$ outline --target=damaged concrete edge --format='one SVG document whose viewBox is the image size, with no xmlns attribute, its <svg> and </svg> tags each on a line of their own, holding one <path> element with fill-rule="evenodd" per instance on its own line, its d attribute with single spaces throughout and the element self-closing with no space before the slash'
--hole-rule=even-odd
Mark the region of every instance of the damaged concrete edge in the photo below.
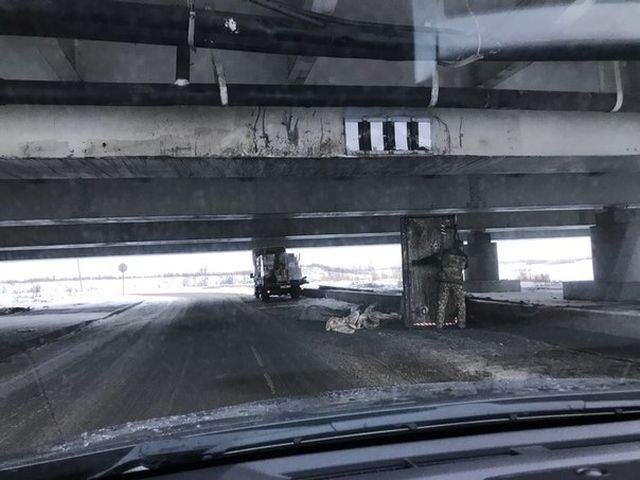
<svg viewBox="0 0 640 480">
<path fill-rule="evenodd" d="M 306 288 L 302 294 L 311 298 L 330 298 L 358 305 L 370 305 L 375 304 L 378 309 L 385 312 L 400 312 L 401 294 L 382 294 L 374 292 L 350 290 L 344 289 L 331 289 L 327 288 L 315 289 Z"/>
</svg>

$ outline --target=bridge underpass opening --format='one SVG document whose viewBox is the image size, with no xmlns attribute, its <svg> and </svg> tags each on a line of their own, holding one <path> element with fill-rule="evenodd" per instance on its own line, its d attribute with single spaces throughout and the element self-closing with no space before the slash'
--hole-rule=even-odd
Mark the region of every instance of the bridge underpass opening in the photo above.
<svg viewBox="0 0 640 480">
<path fill-rule="evenodd" d="M 3 305 L 26 307 L 34 304 L 45 305 L 51 301 L 58 302 L 64 300 L 71 302 L 80 298 L 90 299 L 111 298 L 122 295 L 122 274 L 118 267 L 125 264 L 125 291 L 126 295 L 165 294 L 191 292 L 209 293 L 222 292 L 252 295 L 253 291 L 253 282 L 249 275 L 253 272 L 252 253 L 249 249 L 239 251 L 180 254 L 111 256 L 17 261 L 4 261 L 0 273 L 0 291 Z M 380 287 L 396 290 L 401 287 L 401 262 L 399 245 L 366 245 L 347 247 L 296 248 L 287 250 L 299 257 L 303 274 L 314 288 L 320 285 L 355 288 Z"/>
<path fill-rule="evenodd" d="M 5 307 L 26 306 L 76 298 L 106 298 L 122 295 L 122 274 L 117 267 L 124 264 L 125 293 L 129 295 L 198 292 L 252 294 L 253 282 L 250 276 L 253 271 L 250 249 L 231 252 L 186 253 L 112 256 L 16 261 L 4 261 L 0 273 L 0 294 Z M 499 272 L 499 277 L 493 280 L 524 282 L 525 290 L 521 295 L 518 290 L 507 294 L 498 282 L 490 283 L 487 290 L 477 292 L 510 299 L 530 298 L 535 289 L 561 299 L 561 282 L 593 280 L 590 238 L 586 237 L 504 240 L 495 240 Z M 402 258 L 399 244 L 332 247 L 294 248 L 286 250 L 299 257 L 303 275 L 309 283 L 307 288 L 330 287 L 335 288 L 397 292 L 402 291 Z"/>
</svg>

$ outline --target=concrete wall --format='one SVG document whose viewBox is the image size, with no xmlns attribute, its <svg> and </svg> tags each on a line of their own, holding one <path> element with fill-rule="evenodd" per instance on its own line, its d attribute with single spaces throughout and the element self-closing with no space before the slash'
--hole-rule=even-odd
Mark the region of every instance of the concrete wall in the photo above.
<svg viewBox="0 0 640 480">
<path fill-rule="evenodd" d="M 175 47 L 169 46 L 132 44 L 95 41 L 77 41 L 76 54 L 77 69 L 81 79 L 88 82 L 110 82 L 173 83 L 175 79 Z"/>
<path fill-rule="evenodd" d="M 0 67 L 0 78 L 15 80 L 26 79 L 46 81 L 68 81 L 77 80 L 77 75 L 69 61 L 64 55 L 56 39 L 48 38 L 37 38 L 0 36 L 0 52 L 1 56 Z"/>
<path fill-rule="evenodd" d="M 240 83 L 261 84 L 288 84 L 288 69 L 287 56 L 283 55 L 250 53 L 246 52 L 198 49 L 191 57 L 191 82 L 196 83 L 218 83 L 213 73 L 212 52 L 223 66 L 226 80 L 228 84 Z M 175 52 L 170 58 L 170 64 L 175 71 Z M 169 83 L 173 82 L 174 76 Z"/>
<path fill-rule="evenodd" d="M 236 108 L 202 107 L 66 107 L 44 106 L 1 106 L 0 111 L 0 157 L 11 158 L 142 156 L 202 157 L 213 156 L 344 156 L 344 110 L 327 108 Z M 609 114 L 603 113 L 465 110 L 461 109 L 412 110 L 372 109 L 359 112 L 372 115 L 401 113 L 432 117 L 433 154 L 496 156 L 576 156 L 636 154 L 640 152 L 640 114 L 632 113 Z"/>
<path fill-rule="evenodd" d="M 509 78 L 495 86 L 500 89 L 537 90 L 599 92 L 616 92 L 613 62 L 574 62 L 570 63 L 556 62 L 536 62 L 519 71 Z"/>
<path fill-rule="evenodd" d="M 640 297 L 640 282 L 630 282 L 618 283 L 590 281 L 574 281 L 572 282 L 563 282 L 563 298 L 567 300 L 596 301 L 637 302 Z"/>
<path fill-rule="evenodd" d="M 390 68 L 390 62 L 379 60 L 350 59 L 321 57 L 317 59 L 305 83 L 309 85 L 317 84 L 322 85 L 372 85 L 395 86 L 416 86 L 416 81 L 431 80 L 432 62 L 419 61 L 415 62 L 393 62 L 393 68 Z M 416 65 L 419 71 L 426 70 L 429 74 L 416 77 Z"/>
</svg>

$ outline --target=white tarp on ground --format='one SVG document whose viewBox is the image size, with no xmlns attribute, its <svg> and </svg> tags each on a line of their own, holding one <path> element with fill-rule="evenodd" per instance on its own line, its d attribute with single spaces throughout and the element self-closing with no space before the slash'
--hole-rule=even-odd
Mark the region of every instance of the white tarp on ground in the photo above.
<svg viewBox="0 0 640 480">
<path fill-rule="evenodd" d="M 397 320 L 401 317 L 395 313 L 384 313 L 374 310 L 374 305 L 369 305 L 365 310 L 361 312 L 355 307 L 348 316 L 342 317 L 332 317 L 328 319 L 325 327 L 327 331 L 332 331 L 345 334 L 352 334 L 361 329 L 373 329 L 378 328 L 381 322 L 387 320 Z"/>
</svg>

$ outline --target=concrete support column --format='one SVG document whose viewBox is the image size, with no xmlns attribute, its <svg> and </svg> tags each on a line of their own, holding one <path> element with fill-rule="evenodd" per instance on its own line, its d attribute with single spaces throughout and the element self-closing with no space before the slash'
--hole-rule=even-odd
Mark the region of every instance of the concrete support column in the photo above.
<svg viewBox="0 0 640 480">
<path fill-rule="evenodd" d="M 488 233 L 480 231 L 474 231 L 469 234 L 465 251 L 468 256 L 468 267 L 465 271 L 465 290 L 469 292 L 483 293 L 488 292 L 518 292 L 522 289 L 519 280 L 499 280 L 499 268 L 497 244 L 491 241 L 491 237 Z"/>
<path fill-rule="evenodd" d="M 636 301 L 640 298 L 640 218 L 635 213 L 628 210 L 611 208 L 596 216 L 596 225 L 591 228 L 591 239 L 594 282 L 564 282 L 564 299 L 589 300 Z"/>
<path fill-rule="evenodd" d="M 591 239 L 594 280 L 600 282 L 625 283 L 630 282 L 640 282 L 640 218 L 626 219 L 622 213 L 614 210 L 608 210 L 596 217 L 596 226 L 591 228 Z"/>
<path fill-rule="evenodd" d="M 441 270 L 439 261 L 433 261 L 441 254 L 454 248 L 456 240 L 456 221 L 454 216 L 436 216 L 432 217 L 403 218 L 401 225 L 402 256 L 403 268 L 403 285 L 402 314 L 406 327 L 435 325 L 438 306 L 439 281 L 438 277 Z"/>
<path fill-rule="evenodd" d="M 492 242 L 490 234 L 476 231 L 469 234 L 465 252 L 468 256 L 468 267 L 465 272 L 465 279 L 470 282 L 479 281 L 495 281 L 499 280 L 499 270 L 497 244 Z"/>
</svg>

